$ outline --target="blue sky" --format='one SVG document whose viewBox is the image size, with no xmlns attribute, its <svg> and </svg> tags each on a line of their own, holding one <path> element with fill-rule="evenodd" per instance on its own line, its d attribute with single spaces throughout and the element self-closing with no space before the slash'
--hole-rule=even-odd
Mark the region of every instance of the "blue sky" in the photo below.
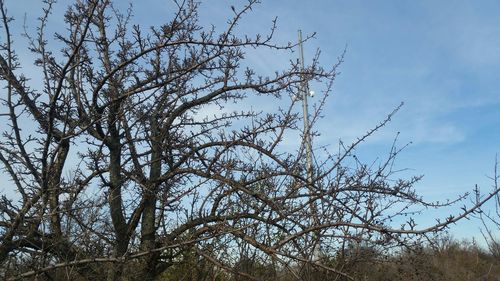
<svg viewBox="0 0 500 281">
<path fill-rule="evenodd" d="M 369 162 L 386 154 L 396 134 L 400 132 L 399 145 L 412 144 L 399 156 L 398 167 L 410 169 L 406 174 L 425 175 L 423 181 L 417 185 L 417 191 L 431 200 L 450 198 L 471 190 L 477 184 L 485 191 L 491 187 L 494 162 L 500 146 L 500 78 L 500 1 L 297 1 L 263 1 L 241 23 L 240 29 L 251 34 L 268 30 L 272 18 L 278 16 L 278 29 L 276 39 L 280 42 L 295 41 L 298 28 L 305 34 L 316 32 L 316 39 L 305 43 L 306 59 L 311 59 L 317 49 L 321 49 L 321 60 L 324 65 L 333 64 L 347 45 L 347 53 L 325 111 L 325 118 L 320 121 L 317 128 L 322 135 L 314 141 L 316 146 L 331 144 L 334 151 L 339 139 L 350 141 L 360 136 L 379 122 L 401 102 L 406 103 L 390 124 L 362 145 L 358 152 L 361 158 Z M 222 1 L 215 4 L 202 4 L 202 16 L 209 22 L 222 25 L 221 19 L 230 14 L 229 6 L 239 1 Z M 296 54 L 281 56 L 265 54 L 253 60 L 263 69 L 278 69 Z M 478 224 L 468 221 L 464 221 L 450 231 L 459 238 L 479 235 Z M 422 221 L 433 222 L 433 217 L 444 213 L 429 211 Z M 446 211 L 458 212 L 457 208 Z"/>
<path fill-rule="evenodd" d="M 347 45 L 346 56 L 324 114 L 325 118 L 318 123 L 317 130 L 323 134 L 315 142 L 316 146 L 331 144 L 333 150 L 339 139 L 350 141 L 361 135 L 380 121 L 402 101 L 406 104 L 390 124 L 366 142 L 359 150 L 360 157 L 369 161 L 386 154 L 397 132 L 401 132 L 398 144 L 413 143 L 399 156 L 398 168 L 409 168 L 413 174 L 425 174 L 424 180 L 416 187 L 419 192 L 432 200 L 452 197 L 472 189 L 476 183 L 485 190 L 490 187 L 491 181 L 485 176 L 492 175 L 495 156 L 499 151 L 500 93 L 500 1 L 306 1 L 292 0 L 272 1 L 268 0 L 256 6 L 243 20 L 238 29 L 251 34 L 269 30 L 273 17 L 278 17 L 277 41 L 283 43 L 296 40 L 298 28 L 305 34 L 317 33 L 316 38 L 305 43 L 306 61 L 310 59 L 317 49 L 321 49 L 321 60 L 324 65 L 334 64 Z M 167 19 L 171 12 L 169 1 L 150 0 L 132 2 L 136 9 L 136 21 L 144 25 L 158 24 Z M 223 0 L 202 2 L 200 13 L 203 22 L 222 27 L 231 13 L 230 4 L 240 8 L 244 1 Z M 283 68 L 297 53 L 270 54 L 265 52 L 251 57 L 257 68 L 264 72 Z M 21 21 L 25 11 L 28 20 L 39 15 L 38 2 L 7 0 L 11 14 Z M 466 222 L 451 230 L 459 238 L 478 234 L 478 225 Z M 63 8 L 56 8 L 57 15 Z"/>
<path fill-rule="evenodd" d="M 485 191 L 493 184 L 486 176 L 492 175 L 495 157 L 499 151 L 500 137 L 500 78 L 500 2 L 495 1 L 264 1 L 249 13 L 238 28 L 251 34 L 268 30 L 272 19 L 278 17 L 277 42 L 296 41 L 298 28 L 305 34 L 317 33 L 316 38 L 305 44 L 306 60 L 311 59 L 317 49 L 321 49 L 321 62 L 326 65 L 333 64 L 347 45 L 346 56 L 325 111 L 325 117 L 316 127 L 322 135 L 314 141 L 316 146 L 331 144 L 334 150 L 339 139 L 350 141 L 361 135 L 380 121 L 402 101 L 406 104 L 389 125 L 366 142 L 359 150 L 359 155 L 367 161 L 386 155 L 395 135 L 400 131 L 399 144 L 413 143 L 399 156 L 398 168 L 410 168 L 409 174 L 425 175 L 417 190 L 432 201 L 450 198 L 471 190 L 476 183 Z M 224 19 L 231 14 L 230 5 L 241 6 L 242 1 L 213 1 L 209 4 L 202 3 L 201 15 L 204 21 L 220 26 L 224 26 Z M 278 69 L 298 53 L 278 55 L 263 54 L 252 59 L 262 71 Z M 479 236 L 478 225 L 465 221 L 450 230 L 457 237 Z M 433 216 L 443 213 L 429 212 L 426 218 L 430 223 Z"/>
</svg>

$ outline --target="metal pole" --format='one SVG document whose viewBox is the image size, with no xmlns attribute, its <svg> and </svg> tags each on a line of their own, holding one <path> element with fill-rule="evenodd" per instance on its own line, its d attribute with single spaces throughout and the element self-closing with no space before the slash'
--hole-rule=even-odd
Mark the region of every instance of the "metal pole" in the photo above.
<svg viewBox="0 0 500 281">
<path fill-rule="evenodd" d="M 308 109 L 308 89 L 307 82 L 304 78 L 301 84 L 302 100 L 304 127 L 304 133 L 306 153 L 307 167 L 306 165 L 307 173 L 307 180 L 309 185 L 312 184 L 313 161 L 312 160 L 312 148 L 311 143 L 309 118 Z M 304 70 L 304 56 L 302 40 L 302 33 L 300 29 L 298 32 L 299 39 L 300 59 L 301 72 L 305 71 Z"/>
<path fill-rule="evenodd" d="M 310 191 L 310 195 L 313 196 L 313 191 L 312 187 L 313 183 L 313 167 L 312 150 L 310 128 L 308 108 L 308 84 L 303 74 L 302 75 L 303 80 L 301 84 L 302 100 L 303 115 L 304 125 L 304 137 L 306 153 L 307 184 Z M 300 57 L 300 62 L 301 72 L 304 72 L 304 54 L 302 40 L 302 34 L 301 30 L 298 30 L 299 47 Z M 314 233 L 316 238 L 315 245 L 313 251 L 312 260 L 319 258 L 319 234 L 316 230 Z M 317 207 L 315 202 L 311 202 L 310 208 L 312 213 L 313 221 L 314 225 L 319 224 L 318 218 Z"/>
</svg>

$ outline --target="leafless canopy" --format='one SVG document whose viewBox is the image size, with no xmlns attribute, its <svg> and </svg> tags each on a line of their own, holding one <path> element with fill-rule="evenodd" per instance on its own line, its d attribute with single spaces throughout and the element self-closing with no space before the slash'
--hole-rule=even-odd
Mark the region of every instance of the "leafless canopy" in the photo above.
<svg viewBox="0 0 500 281">
<path fill-rule="evenodd" d="M 175 270 L 183 264 L 194 264 L 192 271 L 203 266 L 204 274 L 198 273 L 199 280 L 237 274 L 251 279 L 268 278 L 243 268 L 244 260 L 272 267 L 275 276 L 287 271 L 295 278 L 302 278 L 302 268 L 308 264 L 349 279 L 335 263 L 322 263 L 322 258 L 312 255 L 315 245 L 321 245 L 322 256 L 336 256 L 350 243 L 375 243 L 386 247 L 406 244 L 426 234 L 438 231 L 468 215 L 498 191 L 479 198 L 472 206 L 429 227 L 419 228 L 405 217 L 418 207 L 438 207 L 444 205 L 424 201 L 411 187 L 420 177 L 405 180 L 394 178 L 393 162 L 400 149 L 394 145 L 386 159 L 370 165 L 363 164 L 353 154 L 355 147 L 388 122 L 394 113 L 351 145 L 342 145 L 336 154 L 319 150 L 312 181 L 307 183 L 303 145 L 293 149 L 282 144 L 285 136 L 302 135 L 299 105 L 291 98 L 304 82 L 322 83 L 325 91 L 310 119 L 316 121 L 336 75 L 337 61 L 329 68 L 322 68 L 316 56 L 303 71 L 295 60 L 294 43 L 281 45 L 274 42 L 275 21 L 268 33 L 252 37 L 237 33 L 237 25 L 258 1 L 250 0 L 243 6 L 235 8 L 223 31 L 200 26 L 197 14 L 199 3 L 187 0 L 173 2 L 176 11 L 166 24 L 150 28 L 134 24 L 132 8 L 124 9 L 108 0 L 77 0 L 64 15 L 66 30 L 55 34 L 49 33 L 50 18 L 63 15 L 51 14 L 55 1 L 47 0 L 35 34 L 25 33 L 29 48 L 35 58 L 34 65 L 22 65 L 17 55 L 27 51 L 16 49 L 11 30 L 19 30 L 18 22 L 10 19 L 5 1 L 0 1 L 2 17 L 0 56 L 0 77 L 2 81 L 0 159 L 3 175 L 8 179 L 0 205 L 0 276 L 6 279 L 36 277 L 51 280 L 152 280 L 156 278 L 179 279 Z M 289 65 L 269 76 L 259 75 L 246 53 L 260 49 L 288 53 L 292 59 Z M 255 111 L 242 104 L 280 104 Z M 29 77 L 22 73 L 34 67 L 39 77 Z"/>
</svg>

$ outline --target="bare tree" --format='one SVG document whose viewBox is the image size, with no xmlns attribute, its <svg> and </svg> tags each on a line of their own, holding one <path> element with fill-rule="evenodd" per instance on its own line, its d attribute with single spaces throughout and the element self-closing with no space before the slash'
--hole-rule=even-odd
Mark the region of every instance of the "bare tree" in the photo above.
<svg viewBox="0 0 500 281">
<path fill-rule="evenodd" d="M 133 23 L 132 8 L 123 10 L 106 0 L 77 1 L 65 12 L 66 31 L 51 35 L 46 31 L 55 1 L 48 0 L 40 18 L 36 34 L 25 34 L 44 85 L 33 84 L 22 72 L 25 68 L 17 58 L 5 2 L 1 1 L 3 41 L 0 52 L 0 75 L 4 87 L 1 117 L 5 125 L 0 142 L 0 162 L 19 198 L 3 197 L 0 203 L 0 272 L 5 279 L 36 277 L 63 280 L 149 280 L 172 277 L 172 270 L 191 261 L 203 261 L 205 274 L 198 274 L 199 280 L 227 272 L 253 279 L 265 278 L 269 272 L 258 276 L 244 268 L 244 258 L 252 257 L 252 264 L 273 265 L 274 275 L 287 270 L 299 280 L 303 264 L 330 271 L 344 278 L 352 279 L 338 267 L 326 265 L 311 256 L 315 245 L 321 243 L 324 254 L 340 252 L 348 242 L 370 242 L 386 247 L 408 244 L 425 235 L 436 232 L 469 215 L 499 192 L 497 188 L 458 214 L 419 229 L 411 219 L 396 228 L 391 222 L 411 213 L 413 206 L 438 207 L 448 205 L 424 201 L 411 187 L 421 178 L 397 179 L 392 167 L 400 149 L 394 144 L 386 160 L 374 165 L 363 164 L 354 155 L 355 148 L 389 121 L 397 110 L 351 145 L 341 145 L 338 153 L 319 157 L 311 181 L 307 179 L 303 145 L 295 151 L 285 150 L 282 139 L 291 134 L 304 135 L 300 128 L 301 116 L 295 112 L 298 104 L 289 97 L 297 93 L 302 84 L 315 80 L 325 84 L 323 95 L 310 119 L 315 123 L 330 91 L 341 59 L 328 69 L 321 67 L 317 55 L 304 70 L 294 59 L 287 69 L 277 71 L 274 76 L 262 76 L 252 69 L 246 54 L 248 49 L 268 49 L 278 52 L 290 52 L 296 44 L 281 45 L 274 43 L 275 21 L 267 35 L 248 36 L 236 33 L 236 26 L 258 1 L 250 0 L 240 9 L 232 8 L 234 14 L 222 32 L 199 26 L 197 11 L 199 4 L 193 1 L 175 1 L 176 12 L 166 24 L 148 29 Z M 232 110 L 231 105 L 247 103 L 250 96 L 266 102 L 278 101 L 282 106 L 270 111 Z M 58 47 L 49 44 L 54 37 Z M 319 206 L 317 211 L 310 210 L 312 205 Z"/>
<path fill-rule="evenodd" d="M 498 231 L 500 231 L 500 194 L 496 194 L 494 199 L 492 200 L 493 208 L 483 208 L 477 212 L 476 217 L 482 222 L 482 226 L 481 233 L 491 255 L 498 260 L 500 260 L 500 237 L 498 237 Z M 500 177 L 498 174 L 498 161 L 499 160 L 495 159 L 495 163 L 493 176 L 491 177 L 492 183 L 494 190 L 499 188 L 498 180 L 499 182 Z M 476 191 L 476 197 L 480 197 L 481 195 L 477 186 Z"/>
</svg>

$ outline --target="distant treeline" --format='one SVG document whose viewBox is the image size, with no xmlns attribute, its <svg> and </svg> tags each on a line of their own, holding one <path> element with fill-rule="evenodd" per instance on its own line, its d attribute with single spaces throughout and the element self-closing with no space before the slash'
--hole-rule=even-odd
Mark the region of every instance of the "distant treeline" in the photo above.
<svg viewBox="0 0 500 281">
<path fill-rule="evenodd" d="M 348 245 L 343 252 L 328 256 L 324 254 L 321 261 L 326 266 L 337 269 L 339 274 L 315 266 L 295 264 L 286 268 L 274 266 L 272 262 L 263 262 L 257 257 L 239 257 L 232 268 L 219 268 L 202 257 L 188 251 L 158 277 L 157 281 L 177 280 L 196 281 L 239 281 L 256 280 L 273 281 L 306 280 L 310 281 L 323 280 L 341 281 L 354 280 L 380 281 L 385 280 L 440 280 L 467 281 L 471 280 L 492 281 L 500 280 L 500 257 L 498 249 L 485 249 L 474 242 L 457 240 L 445 237 L 433 241 L 425 246 L 417 246 L 395 250 L 388 254 L 372 246 L 354 245 Z M 69 267 L 53 270 L 48 276 L 46 272 L 39 275 L 33 276 L 25 280 L 67 280 Z M 16 267 L 20 272 L 11 272 L 12 276 L 31 270 L 29 265 L 19 260 Z M 134 262 L 132 261 L 125 265 L 126 276 L 134 279 Z M 106 264 L 102 264 L 102 270 L 95 271 L 95 280 L 105 279 Z"/>
</svg>

